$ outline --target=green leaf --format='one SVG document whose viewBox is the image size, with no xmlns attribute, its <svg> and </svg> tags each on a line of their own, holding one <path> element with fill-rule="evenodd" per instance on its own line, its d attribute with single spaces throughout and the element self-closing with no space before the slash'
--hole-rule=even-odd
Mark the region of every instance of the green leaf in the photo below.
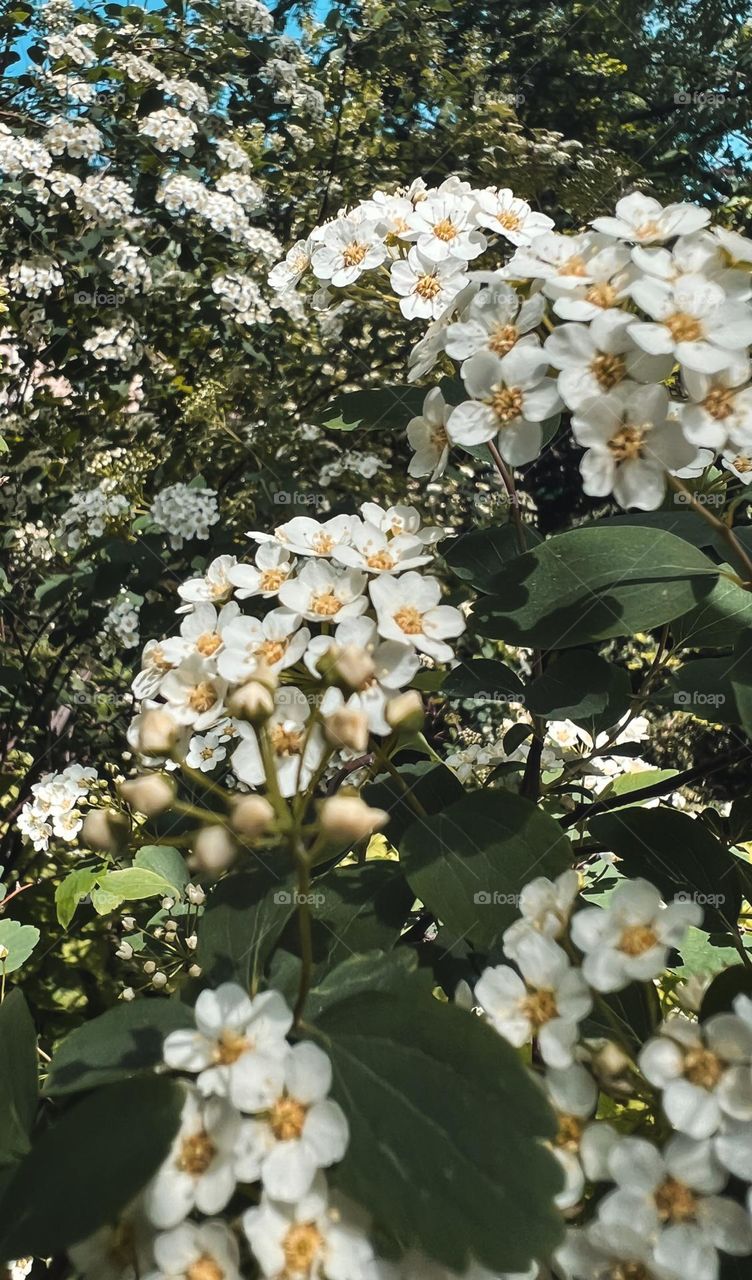
<svg viewBox="0 0 752 1280">
<path fill-rule="evenodd" d="M 307 998 L 304 1015 L 308 1021 L 315 1021 L 324 1010 L 349 998 L 379 991 L 400 990 L 407 977 L 417 969 L 417 957 L 414 951 L 404 946 L 388 953 L 377 952 L 355 955 L 340 963 L 312 988 Z"/>
<path fill-rule="evenodd" d="M 0 947 L 5 949 L 7 953 L 4 960 L 0 960 L 0 973 L 4 972 L 8 974 L 20 968 L 30 956 L 38 942 L 40 937 L 40 931 L 34 926 L 23 924 L 13 919 L 0 919 Z"/>
<path fill-rule="evenodd" d="M 58 921 L 64 929 L 67 929 L 81 900 L 90 894 L 101 872 L 101 868 L 90 870 L 84 869 L 72 871 L 58 885 L 55 892 L 55 901 Z"/>
<path fill-rule="evenodd" d="M 674 629 L 674 638 L 677 643 L 688 647 L 703 648 L 726 648 L 733 644 L 743 630 L 752 626 L 752 595 L 727 576 L 720 576 L 712 589 L 705 599 L 683 617 Z"/>
<path fill-rule="evenodd" d="M 493 591 L 499 575 L 507 568 L 509 562 L 520 556 L 520 540 L 515 528 L 511 523 L 465 534 L 451 542 L 443 553 L 445 561 L 458 577 L 480 591 Z M 525 549 L 531 549 L 542 541 L 541 536 L 527 523 L 524 527 Z"/>
<path fill-rule="evenodd" d="M 168 846 L 154 845 L 141 847 L 136 853 L 134 859 L 134 866 L 147 869 L 158 875 L 169 884 L 178 896 L 182 896 L 190 877 L 185 861 L 178 849 Z"/>
<path fill-rule="evenodd" d="M 91 892 L 91 899 L 92 905 L 97 914 L 102 915 L 108 914 L 118 908 L 124 900 L 119 894 L 103 890 L 99 887 L 95 887 Z"/>
<path fill-rule="evenodd" d="M 105 894 L 117 897 L 119 901 L 139 900 L 157 896 L 169 895 L 172 889 L 170 882 L 163 875 L 147 868 L 135 866 L 107 873 L 99 877 L 99 888 Z"/>
<path fill-rule="evenodd" d="M 383 809 L 389 813 L 389 821 L 384 829 L 385 838 L 392 844 L 398 846 L 405 830 L 416 820 L 416 810 L 410 802 L 410 797 L 429 814 L 434 814 L 464 795 L 463 787 L 453 772 L 444 765 L 421 761 L 417 763 L 397 766 L 402 785 L 389 775 L 383 775 L 374 782 L 363 788 L 363 797 L 369 805 Z"/>
<path fill-rule="evenodd" d="M 525 699 L 525 688 L 519 677 L 503 663 L 492 659 L 478 659 L 461 661 L 446 675 L 442 687 L 442 694 L 451 699 L 471 699 L 477 702 L 506 702 Z"/>
<path fill-rule="evenodd" d="M 717 1013 L 732 1011 L 734 999 L 740 995 L 752 997 L 752 969 L 740 963 L 719 973 L 710 984 L 703 997 L 699 1015 L 701 1022 Z"/>
<path fill-rule="evenodd" d="M 95 1092 L 72 1108 L 42 1134 L 17 1169 L 0 1203 L 0 1260 L 32 1255 L 44 1257 L 54 1255 L 112 1221 L 152 1177 L 167 1154 L 178 1127 L 185 1096 L 183 1088 L 169 1079 L 156 1077 L 119 1082 Z"/>
<path fill-rule="evenodd" d="M 387 951 L 397 942 L 414 900 L 414 894 L 404 878 L 399 863 L 385 859 L 371 861 L 358 865 L 338 868 L 315 881 L 312 890 L 315 899 L 313 907 L 313 945 L 317 976 L 355 953 Z M 297 923 L 291 920 L 290 931 L 294 933 L 295 944 L 293 949 L 297 950 Z"/>
<path fill-rule="evenodd" d="M 402 429 L 412 417 L 421 414 L 426 393 L 424 389 L 396 385 L 345 393 L 335 398 L 323 411 L 320 424 L 327 429 L 348 432 L 361 428 Z"/>
<path fill-rule="evenodd" d="M 533 714 L 550 719 L 570 719 L 596 733 L 617 723 L 630 708 L 631 684 L 627 670 L 611 663 L 589 650 L 567 650 L 528 686 L 525 697 L 526 705 Z"/>
<path fill-rule="evenodd" d="M 500 790 L 471 794 L 436 816 L 414 822 L 400 842 L 400 854 L 406 876 L 417 897 L 454 933 L 466 937 L 478 947 L 489 949 L 517 915 L 520 890 L 535 875 L 554 876 L 573 864 L 573 852 L 569 841 L 556 822 L 530 802 L 512 792 Z"/>
<path fill-rule="evenodd" d="M 566 648 L 647 630 L 687 614 L 710 593 L 717 578 L 717 569 L 700 551 L 669 533 L 637 527 L 602 529 L 585 527 L 558 535 L 510 563 L 494 584 L 498 594 L 479 601 L 474 611 L 481 634 L 509 642 L 545 648 Z"/>
<path fill-rule="evenodd" d="M 38 1068 L 36 1032 L 23 993 L 17 989 L 10 992 L 0 1006 L 0 1167 L 12 1164 L 22 1157 L 29 1148 L 29 1138 L 36 1115 L 38 1092 Z"/>
<path fill-rule="evenodd" d="M 46 1096 L 58 1096 L 87 1090 L 122 1079 L 152 1068 L 161 1062 L 164 1038 L 172 1031 L 194 1026 L 193 1011 L 179 1000 L 158 997 L 138 999 L 131 1003 L 121 1003 L 71 1032 L 64 1040 L 53 1056 L 43 1091 Z"/>
<path fill-rule="evenodd" d="M 735 860 L 729 851 L 701 822 L 673 809 L 659 808 L 627 808 L 593 817 L 589 825 L 592 836 L 624 861 L 623 871 L 630 876 L 642 876 L 656 885 L 668 902 L 678 896 L 696 902 L 703 907 L 705 927 L 710 930 L 735 928 L 741 905 L 741 889 Z"/>
<path fill-rule="evenodd" d="M 253 869 L 226 877 L 218 883 L 209 896 L 200 923 L 197 959 L 207 980 L 214 985 L 220 982 L 234 980 L 244 987 L 257 987 L 265 963 L 295 908 L 294 888 L 290 880 L 260 865 Z"/>
<path fill-rule="evenodd" d="M 645 1042 L 654 1034 L 661 1020 L 661 1007 L 655 990 L 650 984 L 632 983 L 621 991 L 607 995 L 598 995 L 592 1011 L 582 1025 L 583 1034 L 587 1037 L 613 1039 L 615 1022 L 618 1026 L 623 1040 L 637 1054 Z"/>
<path fill-rule="evenodd" d="M 540 1140 L 553 1135 L 555 1126 L 544 1095 L 526 1069 L 519 1054 L 480 1019 L 454 1005 L 439 1002 L 431 996 L 427 975 L 405 977 L 399 990 L 377 990 L 330 1003 L 306 1030 L 320 1042 L 333 1062 L 333 1096 L 345 1107 L 351 1129 L 347 1153 L 332 1175 L 338 1187 L 366 1208 L 404 1249 L 416 1248 L 459 1273 L 473 1257 L 492 1270 L 525 1270 L 533 1256 L 547 1257 L 561 1235 L 561 1219 L 551 1202 L 561 1183 L 561 1172 Z"/>
</svg>

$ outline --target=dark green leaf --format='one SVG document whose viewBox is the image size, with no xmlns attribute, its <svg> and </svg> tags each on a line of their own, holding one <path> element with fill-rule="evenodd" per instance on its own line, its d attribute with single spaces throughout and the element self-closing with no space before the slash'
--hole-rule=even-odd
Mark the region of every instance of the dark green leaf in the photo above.
<svg viewBox="0 0 752 1280">
<path fill-rule="evenodd" d="M 232 980 L 244 987 L 256 987 L 265 963 L 294 909 L 294 890 L 290 880 L 260 865 L 253 869 L 226 877 L 214 888 L 208 898 L 199 929 L 198 961 L 208 982 L 212 984 Z"/>
<path fill-rule="evenodd" d="M 12 1164 L 28 1150 L 30 1133 L 35 1119 L 38 1094 L 38 1066 L 36 1033 L 24 996 L 17 988 L 8 994 L 0 1006 L 0 1166 Z"/>
<path fill-rule="evenodd" d="M 629 709 L 631 690 L 629 675 L 625 669 L 608 662 L 590 650 L 572 650 L 562 653 L 544 672 L 528 686 L 525 697 L 526 705 L 533 714 L 550 719 L 569 719 L 597 733 L 616 724 Z"/>
<path fill-rule="evenodd" d="M 445 561 L 459 578 L 481 591 L 492 591 L 500 573 L 505 570 L 509 563 L 520 555 L 521 546 L 520 537 L 512 523 L 465 534 L 451 542 L 443 552 Z M 541 542 L 541 536 L 527 523 L 524 527 L 525 550 L 530 549 Z"/>
<path fill-rule="evenodd" d="M 162 998 L 143 998 L 130 1003 L 121 1003 L 71 1032 L 54 1054 L 44 1088 L 45 1095 L 54 1096 L 84 1091 L 125 1078 L 152 1068 L 161 1062 L 164 1038 L 172 1031 L 195 1025 L 192 1010 L 179 1000 Z"/>
<path fill-rule="evenodd" d="M 369 805 L 386 810 L 390 816 L 384 831 L 387 840 L 394 845 L 399 845 L 403 833 L 416 819 L 416 810 L 410 803 L 410 797 L 429 814 L 437 813 L 464 794 L 462 786 L 454 773 L 444 765 L 426 762 L 397 766 L 403 785 L 398 784 L 391 776 L 383 775 L 363 789 L 363 795 Z"/>
</svg>

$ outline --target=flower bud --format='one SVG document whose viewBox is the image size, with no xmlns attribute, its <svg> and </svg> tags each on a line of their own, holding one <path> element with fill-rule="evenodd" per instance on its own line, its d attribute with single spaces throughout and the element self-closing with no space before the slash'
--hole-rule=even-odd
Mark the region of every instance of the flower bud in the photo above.
<svg viewBox="0 0 752 1280">
<path fill-rule="evenodd" d="M 135 927 L 135 917 L 128 915 L 121 918 L 121 922 L 122 928 L 126 931 L 132 931 Z"/>
<path fill-rule="evenodd" d="M 196 950 L 198 943 L 198 937 L 195 933 L 186 937 L 185 942 L 187 948 L 192 951 Z"/>
<path fill-rule="evenodd" d="M 344 706 L 339 708 L 326 717 L 324 725 L 325 735 L 329 743 L 336 748 L 340 749 L 344 748 L 352 750 L 359 754 L 365 752 L 368 743 L 369 731 L 367 717 L 363 712 L 354 708 Z"/>
<path fill-rule="evenodd" d="M 154 972 L 152 979 L 152 984 L 155 988 L 159 989 L 163 988 L 167 985 L 168 979 L 165 973 L 161 971 Z"/>
<path fill-rule="evenodd" d="M 8 959 L 9 953 L 8 948 L 4 945 L 0 945 L 0 965 L 4 964 L 4 962 Z"/>
<path fill-rule="evenodd" d="M 157 773 L 143 775 L 121 783 L 119 789 L 121 795 L 132 808 L 150 818 L 158 815 L 172 804 L 175 796 L 175 787 L 173 781 L 164 774 Z"/>
<path fill-rule="evenodd" d="M 233 806 L 230 816 L 230 823 L 233 829 L 241 835 L 252 840 L 265 834 L 274 820 L 275 812 L 269 801 L 261 796 L 247 795 L 238 799 Z"/>
<path fill-rule="evenodd" d="M 418 732 L 422 729 L 425 717 L 422 697 L 417 690 L 408 690 L 393 698 L 387 703 L 385 711 L 385 718 L 388 724 L 394 729 L 406 732 Z"/>
<path fill-rule="evenodd" d="M 175 899 L 171 896 L 167 896 L 161 899 L 161 906 L 163 910 L 170 911 L 175 904 Z"/>
<path fill-rule="evenodd" d="M 133 947 L 127 941 L 122 941 L 116 950 L 114 955 L 123 960 L 128 960 L 132 959 L 134 952 Z"/>
<path fill-rule="evenodd" d="M 261 724 L 270 717 L 274 710 L 274 699 L 273 694 L 265 684 L 258 680 L 252 679 L 234 691 L 228 698 L 227 705 L 231 715 L 255 725 Z"/>
<path fill-rule="evenodd" d="M 126 1002 L 132 1002 L 135 998 L 135 990 L 131 987 L 125 987 L 120 994 L 120 999 Z"/>
<path fill-rule="evenodd" d="M 237 850 L 234 842 L 224 826 L 217 824 L 202 828 L 197 834 L 193 843 L 193 849 L 195 861 L 201 871 L 215 876 L 226 870 L 234 862 Z"/>
<path fill-rule="evenodd" d="M 129 823 L 125 817 L 112 810 L 106 809 L 92 809 L 86 815 L 82 829 L 82 840 L 90 849 L 116 852 L 121 848 L 128 835 Z"/>
<path fill-rule="evenodd" d="M 168 711 L 154 708 L 142 713 L 138 729 L 137 745 L 140 752 L 146 756 L 170 756 L 179 734 L 179 727 Z"/>
<path fill-rule="evenodd" d="M 155 973 L 156 969 L 156 962 L 149 960 L 143 964 L 143 970 L 147 975 L 151 975 Z"/>
<path fill-rule="evenodd" d="M 324 680 L 346 692 L 359 691 L 365 687 L 375 674 L 375 667 L 371 655 L 363 648 L 353 645 L 342 648 L 333 644 L 321 656 L 315 664 L 317 670 Z"/>
<path fill-rule="evenodd" d="M 335 795 L 324 800 L 319 811 L 319 823 L 321 831 L 327 839 L 337 842 L 342 841 L 357 841 L 369 835 L 386 824 L 389 816 L 386 811 L 370 807 L 357 795 Z"/>
<path fill-rule="evenodd" d="M 189 976 L 194 979 L 200 977 L 202 973 L 202 968 L 198 964 L 194 964 L 189 967 L 188 972 Z"/>
<path fill-rule="evenodd" d="M 189 884 L 186 889 L 186 895 L 189 901 L 193 905 L 200 906 L 205 902 L 206 896 L 204 889 L 199 885 Z"/>
</svg>

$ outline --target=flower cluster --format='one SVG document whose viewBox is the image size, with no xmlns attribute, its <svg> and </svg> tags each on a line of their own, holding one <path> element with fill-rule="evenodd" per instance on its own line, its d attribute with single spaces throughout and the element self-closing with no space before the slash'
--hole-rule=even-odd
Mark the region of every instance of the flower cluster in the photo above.
<svg viewBox="0 0 752 1280">
<path fill-rule="evenodd" d="M 614 216 L 595 218 L 590 229 L 576 234 L 557 233 L 551 220 L 505 189 L 476 189 L 453 178 L 430 190 L 421 181 L 395 194 L 380 192 L 317 228 L 273 269 L 269 283 L 284 294 L 310 274 L 317 280 L 316 306 L 328 307 L 357 286 L 357 295 L 388 308 L 396 299 L 404 318 L 430 322 L 411 356 L 413 380 L 424 377 L 438 362 L 460 373 L 467 398 L 451 407 L 437 388 L 428 393 L 423 413 L 408 425 L 412 475 L 441 475 L 452 447 L 495 446 L 505 463 L 518 468 L 536 459 L 556 430 L 559 412 L 568 410 L 574 442 L 585 450 L 580 466 L 585 493 L 599 498 L 612 494 L 621 506 L 654 509 L 663 500 L 667 477 L 697 466 L 700 472 L 720 453 L 725 466 L 746 483 L 752 475 L 747 464 L 752 445 L 752 392 L 749 351 L 752 340 L 752 242 L 737 233 L 709 225 L 710 213 L 690 204 L 663 205 L 638 192 L 618 200 Z M 506 262 L 486 262 L 493 240 L 514 247 Z"/>
<path fill-rule="evenodd" d="M 82 803 L 87 803 L 92 789 L 97 782 L 97 773 L 95 769 L 72 763 L 59 773 L 49 773 L 31 786 L 33 799 L 24 804 L 17 823 L 19 829 L 37 851 L 48 852 L 51 841 L 58 839 L 70 844 L 76 840 L 83 825 L 84 818 L 80 807 Z"/>
<path fill-rule="evenodd" d="M 200 488 L 180 482 L 161 490 L 151 504 L 149 511 L 152 520 L 167 533 L 171 548 L 179 550 L 185 542 L 193 538 L 207 539 L 210 528 L 220 519 L 216 491 L 206 488 Z"/>
<path fill-rule="evenodd" d="M 239 562 L 233 555 L 216 558 L 203 575 L 180 585 L 182 622 L 179 635 L 147 644 L 133 693 L 145 703 L 131 726 L 130 743 L 142 750 L 144 722 L 157 707 L 170 723 L 169 743 L 157 754 L 186 756 L 205 771 L 224 761 L 231 739 L 239 739 L 230 759 L 236 779 L 254 789 L 264 782 L 265 765 L 257 727 L 264 720 L 282 795 L 290 796 L 317 775 L 332 746 L 353 756 L 366 750 L 369 734 L 390 734 L 390 707 L 426 659 L 447 663 L 454 655 L 449 640 L 460 635 L 466 626 L 460 610 L 441 603 L 441 584 L 425 572 L 441 529 L 422 526 L 415 508 L 384 508 L 364 502 L 361 516 L 339 516 L 323 521 L 297 516 L 274 531 L 250 534 L 259 545 L 253 562 Z M 253 600 L 255 615 L 243 614 L 239 601 Z"/>
<path fill-rule="evenodd" d="M 105 478 L 96 487 L 89 490 L 74 492 L 71 496 L 70 506 L 61 519 L 59 533 L 65 545 L 72 550 L 79 548 L 85 538 L 97 538 L 116 525 L 130 512 L 130 503 L 127 497 L 116 490 L 114 482 Z"/>
<path fill-rule="evenodd" d="M 649 1280 L 718 1280 L 722 1255 L 752 1255 L 752 1190 L 748 1209 L 728 1185 L 731 1178 L 752 1183 L 750 1127 L 752 1120 L 752 999 L 736 997 L 733 1012 L 715 1014 L 700 1024 L 674 1009 L 637 1054 L 619 1039 L 618 1019 L 604 999 L 636 982 L 651 984 L 662 977 L 674 948 L 681 948 L 689 927 L 701 923 L 701 906 L 681 898 L 666 906 L 655 886 L 642 879 L 620 880 L 601 906 L 581 899 L 578 872 L 568 871 L 554 881 L 541 876 L 524 887 L 519 900 L 520 917 L 503 934 L 503 951 L 510 963 L 487 968 L 475 985 L 474 1002 L 499 1033 L 517 1047 L 534 1040 L 541 1065 L 539 1078 L 559 1119 L 559 1131 L 552 1148 L 567 1179 L 556 1201 L 571 1219 L 581 1214 L 587 1187 L 599 1189 L 582 1226 L 573 1227 L 554 1258 L 555 1274 L 574 1280 L 630 1274 Z M 614 1106 L 599 1108 L 599 1098 L 610 1094 L 623 1104 L 633 1097 L 640 1109 L 628 1135 L 614 1123 Z M 591 1012 L 614 1024 L 616 1037 L 605 1043 L 587 1022 Z"/>
</svg>

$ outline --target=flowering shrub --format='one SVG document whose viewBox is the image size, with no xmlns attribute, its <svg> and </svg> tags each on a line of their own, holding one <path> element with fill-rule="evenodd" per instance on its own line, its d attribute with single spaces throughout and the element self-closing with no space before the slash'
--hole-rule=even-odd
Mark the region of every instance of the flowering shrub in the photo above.
<svg viewBox="0 0 752 1280">
<path fill-rule="evenodd" d="M 225 549 L 217 489 L 176 480 L 139 512 L 127 477 L 81 491 L 57 535 L 70 548 L 131 518 L 180 549 L 191 538 L 213 544 L 175 583 L 176 615 L 144 645 L 124 755 L 101 773 L 77 763 L 34 784 L 17 824 L 38 855 L 59 851 L 54 893 L 58 924 L 74 934 L 83 919 L 105 919 L 123 972 L 119 1001 L 44 1049 L 40 1100 L 34 1022 L 19 985 L 0 1002 L 0 1083 L 0 1259 L 19 1268 L 28 1254 L 52 1275 L 161 1280 L 231 1280 L 240 1276 L 361 1280 L 391 1274 L 574 1280 L 733 1280 L 752 1257 L 752 980 L 748 803 L 736 776 L 718 807 L 707 805 L 701 769 L 657 768 L 651 739 L 666 719 L 722 726 L 734 743 L 721 767 L 749 761 L 752 609 L 748 525 L 738 522 L 752 440 L 750 243 L 696 206 L 629 194 L 587 231 L 564 232 L 508 189 L 448 181 L 375 194 L 317 227 L 270 270 L 269 284 L 282 310 L 409 327 L 404 383 L 342 393 L 315 416 L 318 431 L 374 433 L 387 417 L 407 433 L 406 470 L 431 494 L 457 476 L 497 477 L 502 517 L 455 538 L 416 505 L 375 502 L 268 523 Z M 171 215 L 204 217 L 250 249 L 244 211 L 257 194 L 229 140 L 220 158 L 243 178 L 199 199 L 197 178 L 178 172 L 160 180 L 157 199 Z M 527 495 L 530 468 L 562 440 L 576 445 L 589 516 L 550 537 Z M 192 148 L 206 106 L 198 85 L 179 80 L 137 126 L 160 156 Z M 149 625 L 146 598 L 119 591 L 103 620 L 104 643 L 132 649 Z M 264 291 L 238 267 L 215 278 L 211 290 L 244 326 L 261 322 Z M 45 154 L 83 158 L 101 144 L 91 121 L 51 124 Z M 0 920 L 0 973 L 16 973 L 37 941 L 11 918 Z M 114 327 L 86 339 L 92 357 L 138 364 L 138 342 Z M 84 180 L 104 202 L 129 203 L 118 178 L 97 172 Z M 58 53 L 86 66 L 90 33 L 80 24 Z M 31 299 L 60 285 L 49 262 L 24 278 Z M 233 20 L 264 31 L 263 5 L 234 6 Z M 289 74 L 272 59 L 264 74 L 296 99 Z"/>
</svg>

